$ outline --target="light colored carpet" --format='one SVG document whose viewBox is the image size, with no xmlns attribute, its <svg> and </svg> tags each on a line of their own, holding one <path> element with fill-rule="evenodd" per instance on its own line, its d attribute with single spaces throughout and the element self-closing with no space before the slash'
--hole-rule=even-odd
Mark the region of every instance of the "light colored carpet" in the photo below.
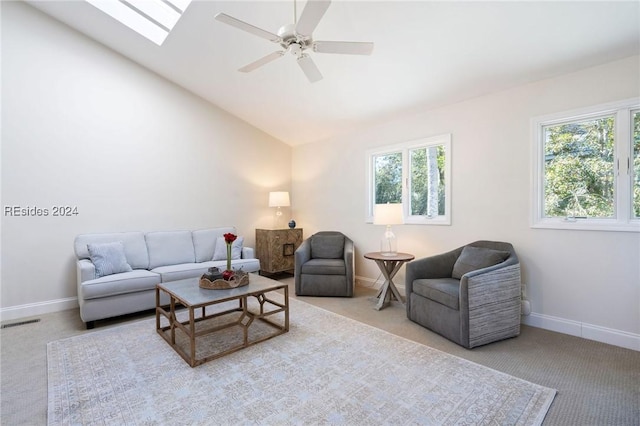
<svg viewBox="0 0 640 426">
<path fill-rule="evenodd" d="M 52 342 L 47 345 L 48 369 L 48 424 L 334 424 L 541 424 L 555 395 L 555 391 L 439 351 L 291 298 L 291 325 L 288 333 L 194 368 L 189 367 L 156 332 L 154 320 L 145 320 Z"/>
</svg>

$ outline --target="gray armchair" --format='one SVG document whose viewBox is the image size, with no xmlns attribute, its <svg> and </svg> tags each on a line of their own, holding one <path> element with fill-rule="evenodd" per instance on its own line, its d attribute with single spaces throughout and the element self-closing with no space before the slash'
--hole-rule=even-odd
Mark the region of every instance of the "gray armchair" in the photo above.
<svg viewBox="0 0 640 426">
<path fill-rule="evenodd" d="M 327 231 L 316 233 L 303 242 L 295 252 L 295 269 L 294 273 L 295 289 L 295 294 L 303 296 L 335 296 L 352 297 L 354 285 L 354 246 L 352 240 L 340 232 Z"/>
<path fill-rule="evenodd" d="M 442 254 L 413 261 L 406 265 L 406 302 L 407 318 L 429 329 L 466 348 L 470 348 L 519 335 L 520 331 L 521 285 L 520 264 L 512 245 L 504 242 L 478 241 Z"/>
</svg>

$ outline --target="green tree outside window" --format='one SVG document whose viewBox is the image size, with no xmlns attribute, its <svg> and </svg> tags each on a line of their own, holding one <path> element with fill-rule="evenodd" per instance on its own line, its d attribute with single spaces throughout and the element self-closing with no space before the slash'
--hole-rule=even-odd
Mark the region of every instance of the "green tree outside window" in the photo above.
<svg viewBox="0 0 640 426">
<path fill-rule="evenodd" d="M 545 185 L 544 190 L 545 204 L 544 213 L 546 217 L 571 217 L 610 218 L 615 216 L 614 153 L 615 120 L 613 115 L 588 120 L 544 127 L 544 148 L 545 162 L 544 171 Z"/>
</svg>

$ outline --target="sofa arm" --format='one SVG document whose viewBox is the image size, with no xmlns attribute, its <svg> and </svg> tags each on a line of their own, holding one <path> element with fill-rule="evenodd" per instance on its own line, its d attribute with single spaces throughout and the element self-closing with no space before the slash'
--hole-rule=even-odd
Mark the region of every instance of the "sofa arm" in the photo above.
<svg viewBox="0 0 640 426">
<path fill-rule="evenodd" d="M 91 280 L 96 278 L 96 273 L 95 266 L 90 260 L 86 259 L 81 259 L 76 262 L 77 266 L 77 279 L 78 285 L 86 281 Z"/>
<path fill-rule="evenodd" d="M 255 253 L 254 248 L 250 247 L 243 247 L 242 249 L 241 258 L 244 259 L 254 259 L 255 257 Z"/>
</svg>

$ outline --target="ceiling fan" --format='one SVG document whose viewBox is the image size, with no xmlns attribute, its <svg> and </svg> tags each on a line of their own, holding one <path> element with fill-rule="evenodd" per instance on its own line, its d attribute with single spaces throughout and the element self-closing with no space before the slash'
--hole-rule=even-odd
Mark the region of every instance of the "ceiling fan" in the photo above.
<svg viewBox="0 0 640 426">
<path fill-rule="evenodd" d="M 263 38 L 280 45 L 283 50 L 278 50 L 239 69 L 242 72 L 249 72 L 283 56 L 288 52 L 297 58 L 297 62 L 309 81 L 313 83 L 322 79 L 322 75 L 310 56 L 305 51 L 309 49 L 318 53 L 350 54 L 361 55 L 371 55 L 374 46 L 373 42 L 317 41 L 313 40 L 312 33 L 330 5 L 331 0 L 308 0 L 299 20 L 297 20 L 296 4 L 294 0 L 294 23 L 282 26 L 276 34 L 257 27 L 223 13 L 216 14 L 214 19 Z"/>
</svg>

